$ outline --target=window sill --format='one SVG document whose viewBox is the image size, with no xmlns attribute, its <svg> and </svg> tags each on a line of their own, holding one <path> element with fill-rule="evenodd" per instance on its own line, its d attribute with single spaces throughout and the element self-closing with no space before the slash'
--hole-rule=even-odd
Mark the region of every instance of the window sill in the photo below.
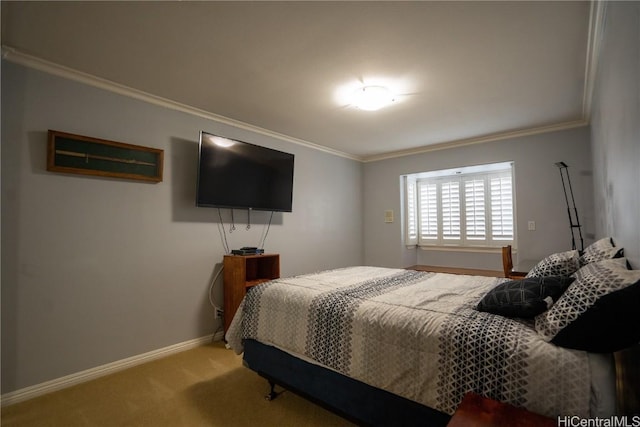
<svg viewBox="0 0 640 427">
<path fill-rule="evenodd" d="M 484 253 L 501 253 L 502 249 L 501 247 L 495 247 L 473 246 L 430 246 L 425 245 L 421 246 L 415 246 L 419 249 L 425 251 L 457 252 Z"/>
</svg>

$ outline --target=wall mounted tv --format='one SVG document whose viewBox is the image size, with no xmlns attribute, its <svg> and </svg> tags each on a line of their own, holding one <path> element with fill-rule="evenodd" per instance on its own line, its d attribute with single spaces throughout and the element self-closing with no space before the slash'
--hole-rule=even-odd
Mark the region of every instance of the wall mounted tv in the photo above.
<svg viewBox="0 0 640 427">
<path fill-rule="evenodd" d="M 288 212 L 292 211 L 293 176 L 294 170 L 294 155 L 261 146 L 222 137 L 201 131 L 200 136 L 196 205 L 202 207 L 216 207 Z"/>
</svg>

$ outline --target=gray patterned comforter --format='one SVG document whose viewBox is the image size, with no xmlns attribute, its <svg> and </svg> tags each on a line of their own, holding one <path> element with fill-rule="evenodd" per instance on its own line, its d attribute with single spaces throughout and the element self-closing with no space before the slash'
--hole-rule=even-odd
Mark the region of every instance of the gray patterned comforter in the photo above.
<svg viewBox="0 0 640 427">
<path fill-rule="evenodd" d="M 227 343 L 238 353 L 243 352 L 242 339 L 255 339 L 373 386 L 381 388 L 449 414 L 453 413 L 465 392 L 471 391 L 552 417 L 563 415 L 589 416 L 590 374 L 587 353 L 560 348 L 543 340 L 529 323 L 477 311 L 475 307 L 484 294 L 506 279 L 422 272 L 374 267 L 351 267 L 276 280 L 255 287 L 247 294 L 226 335 Z"/>
</svg>

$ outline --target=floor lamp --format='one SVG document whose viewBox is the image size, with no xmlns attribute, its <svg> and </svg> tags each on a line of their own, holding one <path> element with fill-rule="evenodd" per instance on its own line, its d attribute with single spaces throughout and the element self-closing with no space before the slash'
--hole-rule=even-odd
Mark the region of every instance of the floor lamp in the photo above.
<svg viewBox="0 0 640 427">
<path fill-rule="evenodd" d="M 572 249 L 576 250 L 576 245 L 575 231 L 576 229 L 580 240 L 580 250 L 584 251 L 584 243 L 581 231 L 581 227 L 576 206 L 572 188 L 567 164 L 563 162 L 554 163 L 559 169 L 565 197 L 570 225 L 572 244 Z M 567 193 L 567 186 L 569 191 Z"/>
</svg>

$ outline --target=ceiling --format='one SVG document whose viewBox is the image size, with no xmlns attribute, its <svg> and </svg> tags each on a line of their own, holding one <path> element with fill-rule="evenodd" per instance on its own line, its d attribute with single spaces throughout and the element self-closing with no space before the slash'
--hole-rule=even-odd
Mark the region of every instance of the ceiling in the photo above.
<svg viewBox="0 0 640 427">
<path fill-rule="evenodd" d="M 246 2 L 14 2 L 2 1 L 2 50 L 8 59 L 26 57 L 86 74 L 217 118 L 297 142 L 365 161 L 424 150 L 585 124 L 588 117 L 590 3 L 577 1 L 419 2 Z M 386 83 L 397 92 L 396 101 L 389 107 L 372 113 L 347 105 L 340 95 L 358 84 Z"/>
</svg>

